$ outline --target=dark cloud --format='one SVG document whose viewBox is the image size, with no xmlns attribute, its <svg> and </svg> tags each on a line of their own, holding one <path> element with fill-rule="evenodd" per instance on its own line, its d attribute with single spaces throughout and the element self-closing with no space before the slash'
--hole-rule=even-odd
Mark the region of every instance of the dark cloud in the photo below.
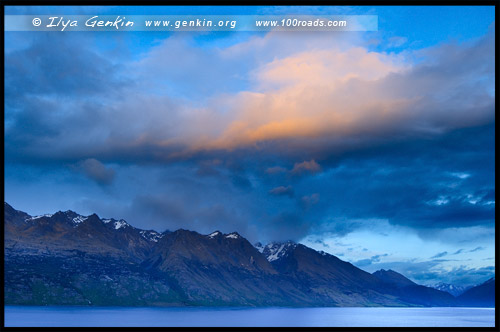
<svg viewBox="0 0 500 332">
<path fill-rule="evenodd" d="M 252 189 L 252 184 L 248 178 L 243 174 L 242 174 L 241 174 L 236 173 L 231 176 L 232 182 L 235 186 L 244 190 L 248 190 Z"/>
<path fill-rule="evenodd" d="M 133 220 L 136 227 L 145 228 L 153 228 L 159 231 L 167 229 L 171 230 L 184 229 L 195 230 L 203 234 L 207 234 L 215 230 L 219 230 L 226 233 L 237 231 L 251 240 L 256 238 L 248 228 L 248 221 L 243 218 L 238 212 L 221 204 L 192 205 L 180 198 L 156 195 L 143 195 L 135 198 L 132 204 L 127 210 L 128 220 Z"/>
<path fill-rule="evenodd" d="M 217 169 L 217 167 L 219 167 L 221 163 L 221 161 L 217 159 L 213 159 L 215 160 L 202 160 L 199 162 L 199 166 L 197 172 L 196 170 L 196 175 L 203 176 L 218 176 L 221 174 L 220 173 Z"/>
<path fill-rule="evenodd" d="M 285 241 L 290 240 L 297 241 L 304 237 L 304 234 L 308 234 L 312 225 L 306 221 L 301 215 L 293 213 L 287 212 L 283 212 L 278 215 L 269 221 L 263 228 L 267 232 L 266 237 L 269 239 L 275 239 L 278 241 Z"/>
<path fill-rule="evenodd" d="M 303 196 L 301 198 L 301 203 L 305 209 L 309 209 L 310 208 L 318 203 L 320 199 L 320 195 L 318 193 L 314 193 L 314 194 Z"/>
<path fill-rule="evenodd" d="M 317 239 L 313 242 L 319 244 L 320 244 L 325 248 L 330 248 L 330 246 L 326 243 L 323 241 L 319 239 Z"/>
<path fill-rule="evenodd" d="M 339 218 L 328 223 L 325 227 L 329 231 L 336 235 L 341 237 L 346 235 L 357 230 L 364 228 L 364 222 L 360 220 L 356 219 L 349 219 Z"/>
<path fill-rule="evenodd" d="M 283 173 L 287 171 L 287 169 L 279 166 L 273 166 L 275 167 L 270 167 L 266 169 L 266 173 L 271 174 L 276 174 Z"/>
<path fill-rule="evenodd" d="M 371 257 L 368 259 L 364 259 L 353 262 L 353 264 L 361 268 L 365 267 L 372 264 L 380 262 L 381 258 L 384 257 L 388 256 L 388 254 L 382 254 L 380 255 L 375 255 Z"/>
<path fill-rule="evenodd" d="M 115 171 L 111 168 L 106 166 L 99 161 L 92 158 L 90 158 L 85 160 L 78 164 L 78 166 L 84 173 L 88 177 L 96 182 L 101 185 L 108 185 L 112 183 L 115 176 Z"/>
<path fill-rule="evenodd" d="M 362 268 L 368 265 L 370 265 L 372 264 L 372 260 L 370 259 L 361 259 L 363 260 L 359 260 L 353 263 L 355 265 L 358 267 Z"/>
<path fill-rule="evenodd" d="M 110 93 L 116 95 L 124 85 L 130 85 L 132 81 L 126 80 L 120 72 L 124 68 L 115 64 L 92 50 L 92 40 L 90 35 L 83 33 L 68 39 L 65 34 L 54 35 L 50 32 L 40 32 L 29 47 L 5 55 L 5 91 L 7 106 L 13 106 L 22 107 L 26 96 L 40 96 L 70 98 L 81 97 L 91 95 L 95 97 L 102 96 Z M 88 47 L 81 47 L 82 43 Z"/>
<path fill-rule="evenodd" d="M 480 251 L 485 249 L 484 247 L 480 246 L 478 247 L 476 247 L 476 248 L 469 251 L 470 253 Z"/>
<path fill-rule="evenodd" d="M 341 235 L 354 230 L 361 226 L 356 220 L 371 218 L 388 220 L 391 224 L 404 226 L 419 230 L 419 234 L 425 237 L 433 236 L 432 231 L 422 231 L 428 229 L 442 229 L 452 227 L 494 226 L 494 205 L 491 199 L 494 188 L 491 180 L 494 176 L 494 124 L 486 126 L 475 127 L 454 131 L 431 141 L 416 141 L 412 140 L 376 149 L 369 149 L 345 155 L 341 162 L 337 159 L 323 162 L 325 169 L 320 181 L 312 181 L 309 190 L 314 190 L 327 199 L 328 207 L 320 203 L 314 208 L 316 212 L 323 210 L 325 214 L 344 216 L 331 223 L 332 231 Z M 447 175 L 450 170 L 459 170 L 472 175 L 466 179 L 461 179 Z M 328 190 L 321 185 L 326 182 L 332 184 Z"/>
<path fill-rule="evenodd" d="M 296 175 L 306 173 L 304 172 L 315 173 L 321 171 L 321 168 L 319 164 L 314 160 L 309 160 L 311 161 L 304 161 L 299 163 L 295 163 L 295 164 L 290 172 L 292 174 Z"/>
<path fill-rule="evenodd" d="M 294 192 L 292 187 L 290 186 L 281 186 L 273 188 L 269 192 L 269 194 L 277 196 L 287 196 L 292 197 L 294 196 Z"/>
<path fill-rule="evenodd" d="M 255 228 L 251 233 L 259 240 L 293 239 L 298 240 L 312 233 L 322 235 L 329 232 L 333 236 L 344 236 L 354 231 L 364 229 L 380 232 L 376 226 L 388 222 L 393 225 L 415 230 L 422 238 L 443 241 L 474 241 L 475 232 L 465 231 L 464 237 L 457 237 L 458 231 L 446 234 L 440 230 L 473 227 L 494 227 L 494 204 L 486 204 L 494 193 L 494 187 L 491 179 L 494 175 L 494 150 L 487 137 L 494 137 L 494 125 L 451 132 L 434 141 L 410 141 L 375 150 L 371 149 L 344 156 L 340 159 L 324 160 L 321 172 L 288 179 L 290 184 L 282 185 L 284 179 L 260 173 L 255 170 L 262 169 L 261 160 L 250 154 L 244 168 L 228 167 L 225 158 L 212 158 L 222 161 L 213 163 L 200 160 L 167 163 L 168 167 L 150 166 L 159 169 L 165 168 L 164 172 L 187 180 L 173 188 L 172 176 L 156 179 L 150 171 L 138 171 L 142 165 L 137 166 L 137 184 L 147 182 L 154 195 L 176 197 L 175 205 L 182 206 L 190 204 L 192 209 L 200 204 L 216 205 L 222 201 L 230 210 L 239 210 L 250 225 L 239 224 L 228 231 Z M 284 200 L 280 196 L 269 195 L 269 188 L 277 188 L 281 186 L 293 188 L 296 200 Z M 281 226 L 276 220 L 284 220 L 280 215 L 285 211 L 293 216 L 288 227 Z M 461 179 L 449 175 L 450 171 L 461 171 L 472 175 L 466 179 Z M 449 203 L 442 205 L 431 205 L 442 195 L 448 197 Z M 161 230 L 161 213 L 150 221 Z M 202 192 L 206 194 L 206 202 L 192 200 Z M 24 171 L 20 164 L 10 168 L 15 173 Z M 194 230 L 205 230 L 201 223 L 191 224 Z M 478 200 L 475 204 L 470 203 L 467 198 L 470 193 Z M 128 221 L 147 220 L 135 215 Z M 108 216 L 121 214 L 121 207 Z M 300 223 L 300 227 L 294 228 L 295 222 Z M 128 201 L 128 205 L 133 198 L 129 194 Z M 97 157 L 103 164 L 110 164 Z M 444 215 L 451 219 L 441 219 Z"/>
<path fill-rule="evenodd" d="M 371 257 L 372 262 L 379 262 L 381 257 L 385 257 L 389 255 L 387 254 L 383 254 L 381 255 L 376 255 Z"/>
</svg>

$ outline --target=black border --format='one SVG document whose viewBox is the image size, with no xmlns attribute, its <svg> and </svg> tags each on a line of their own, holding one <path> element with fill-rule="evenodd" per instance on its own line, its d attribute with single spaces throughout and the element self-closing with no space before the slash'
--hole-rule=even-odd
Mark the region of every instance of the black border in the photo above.
<svg viewBox="0 0 500 332">
<path fill-rule="evenodd" d="M 151 0 L 135 1 L 126 0 L 118 1 L 106 0 L 102 1 L 94 0 L 67 2 L 60 0 L 3 0 L 0 4 L 0 12 L 2 32 L 0 38 L 2 49 L 1 56 L 4 82 L 5 84 L 5 27 L 3 21 L 6 6 L 116 6 L 120 5 L 127 6 L 217 6 L 225 5 L 238 6 L 276 6 L 280 5 L 305 6 L 314 6 L 318 5 L 327 6 L 417 6 L 495 6 L 495 20 L 498 15 L 499 0 L 440 0 L 436 1 L 428 0 L 409 0 L 405 1 L 391 0 L 337 0 L 333 2 L 318 1 L 310 2 L 306 0 L 296 1 L 291 0 L 285 1 L 279 1 L 275 0 L 271 3 L 267 1 L 243 1 L 234 5 L 220 0 L 213 0 L 208 3 L 199 0 L 198 4 L 192 2 L 188 3 L 177 0 L 160 2 Z M 201 330 L 212 331 L 245 331 L 262 330 L 285 331 L 405 331 L 500 331 L 498 321 L 499 313 L 495 310 L 495 327 L 385 327 L 271 327 L 205 327 L 201 328 L 197 327 L 109 327 L 105 328 L 99 327 L 92 328 L 86 327 L 5 327 L 4 299 L 4 277 L 1 278 L 0 300 L 3 305 L 0 316 L 1 322 L 0 331 L 89 331 L 103 329 L 113 331 L 138 331 L 149 330 L 160 331 L 164 330 L 171 331 L 197 331 Z M 498 231 L 495 223 L 495 266 L 498 266 Z M 1 109 L 5 121 L 5 89 L 2 89 L 1 95 L 2 99 Z M 1 157 L 3 161 L 1 166 L 5 180 L 4 143 L 2 147 L 3 152 Z M 1 247 L 2 266 L 4 271 L 4 246 Z M 495 188 L 497 183 L 496 172 L 496 156 L 497 148 L 495 144 Z M 498 304 L 498 292 L 495 286 L 495 309 Z M 4 228 L 2 227 L 0 234 L 0 240 L 4 244 Z M 495 55 L 495 78 L 498 77 L 497 59 Z M 497 27 L 495 22 L 495 44 L 497 47 Z M 2 135 L 5 140 L 5 127 L 1 126 Z M 495 143 L 497 140 L 497 126 L 495 121 Z M 4 221 L 4 205 L 2 205 L 2 224 Z M 495 87 L 495 100 L 498 96 L 498 92 Z M 5 192 L 1 191 L 4 202 L 5 200 Z M 495 106 L 495 117 L 498 111 Z M 497 197 L 495 191 L 495 202 Z M 497 215 L 495 209 L 495 220 Z"/>
</svg>

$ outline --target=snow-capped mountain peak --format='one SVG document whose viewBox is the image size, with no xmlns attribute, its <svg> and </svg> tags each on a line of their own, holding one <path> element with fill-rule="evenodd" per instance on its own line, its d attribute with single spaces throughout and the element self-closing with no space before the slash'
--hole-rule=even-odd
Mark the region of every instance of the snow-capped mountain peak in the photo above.
<svg viewBox="0 0 500 332">
<path fill-rule="evenodd" d="M 224 235 L 224 238 L 231 239 L 237 239 L 242 237 L 236 232 L 234 232 L 227 234 L 223 234 L 223 233 L 219 231 L 215 231 L 210 234 L 206 236 L 211 239 L 212 239 L 216 237 Z"/>
<path fill-rule="evenodd" d="M 102 223 L 107 224 L 105 225 L 109 224 L 116 230 L 127 227 L 132 227 L 132 226 L 122 219 L 118 220 L 111 218 L 102 218 L 104 219 L 100 219 Z"/>
<path fill-rule="evenodd" d="M 225 238 L 236 239 L 240 238 L 240 235 L 236 232 L 232 232 L 232 233 L 225 235 Z"/>
<path fill-rule="evenodd" d="M 128 227 L 130 226 L 125 220 L 121 219 L 119 221 L 115 221 L 114 223 L 114 227 L 116 231 L 117 230 L 121 228 Z"/>
<path fill-rule="evenodd" d="M 283 257 L 287 255 L 291 250 L 296 248 L 297 244 L 291 241 L 281 243 L 279 242 L 272 242 L 263 247 L 261 243 L 257 243 L 255 246 L 259 252 L 263 254 L 269 262 L 272 262 L 278 260 Z"/>
<path fill-rule="evenodd" d="M 263 253 L 265 246 L 260 242 L 258 242 L 254 244 L 254 247 L 261 253 Z"/>
<path fill-rule="evenodd" d="M 79 224 L 83 222 L 89 218 L 87 217 L 83 217 L 85 216 L 78 215 L 78 216 L 73 218 L 72 220 L 75 225 Z"/>
<path fill-rule="evenodd" d="M 213 238 L 217 236 L 223 234 L 219 231 L 215 231 L 208 235 L 209 238 Z"/>
<path fill-rule="evenodd" d="M 465 287 L 442 282 L 432 285 L 428 286 L 438 290 L 446 292 L 454 296 L 458 296 L 465 292 L 469 287 Z"/>
<path fill-rule="evenodd" d="M 43 215 L 33 216 L 26 219 L 25 221 L 29 221 L 39 219 L 44 217 L 48 218 L 52 217 L 53 214 L 45 214 Z"/>
<path fill-rule="evenodd" d="M 164 235 L 163 233 L 159 233 L 155 231 L 149 230 L 143 230 L 139 232 L 143 238 L 149 241 L 158 242 Z"/>
</svg>

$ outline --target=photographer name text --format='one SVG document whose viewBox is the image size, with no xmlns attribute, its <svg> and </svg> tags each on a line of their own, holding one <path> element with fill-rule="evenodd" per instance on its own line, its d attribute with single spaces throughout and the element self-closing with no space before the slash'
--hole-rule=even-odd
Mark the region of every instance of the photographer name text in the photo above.
<svg viewBox="0 0 500 332">
<path fill-rule="evenodd" d="M 126 19 L 126 17 L 117 16 L 114 20 L 103 20 L 99 19 L 99 16 L 92 16 L 84 22 L 84 26 L 91 28 L 110 27 L 118 29 L 125 27 L 134 27 L 134 22 Z M 50 23 L 45 26 L 48 28 L 59 28 L 62 32 L 68 27 L 78 27 L 80 22 L 77 20 L 66 19 L 63 17 L 53 16 L 49 18 Z"/>
</svg>

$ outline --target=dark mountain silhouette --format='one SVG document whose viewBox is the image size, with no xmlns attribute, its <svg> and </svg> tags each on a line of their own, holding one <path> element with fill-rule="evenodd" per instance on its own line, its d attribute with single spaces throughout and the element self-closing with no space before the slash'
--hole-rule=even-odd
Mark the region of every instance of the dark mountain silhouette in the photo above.
<svg viewBox="0 0 500 332">
<path fill-rule="evenodd" d="M 314 250 L 303 245 L 290 242 L 254 246 L 236 232 L 226 234 L 216 231 L 208 235 L 186 230 L 158 232 L 138 229 L 121 220 L 100 218 L 95 214 L 84 216 L 68 211 L 32 217 L 4 203 L 5 257 L 5 304 L 51 304 L 153 306 L 189 305 L 260 306 L 410 306 L 455 304 L 442 294 L 451 295 L 426 287 L 417 285 L 393 271 L 370 274 L 332 255 Z"/>
<path fill-rule="evenodd" d="M 417 284 L 400 274 L 392 270 L 380 270 L 373 273 L 378 279 L 389 285 L 395 286 L 397 289 L 396 293 L 399 299 L 426 306 L 457 306 L 457 300 L 449 293 L 437 290 L 433 288 L 420 285 Z"/>
<path fill-rule="evenodd" d="M 466 291 L 464 293 L 457 297 L 457 299 L 461 305 L 468 306 L 491 307 L 495 307 L 495 278 L 492 278 L 477 286 L 473 287 Z"/>
</svg>

